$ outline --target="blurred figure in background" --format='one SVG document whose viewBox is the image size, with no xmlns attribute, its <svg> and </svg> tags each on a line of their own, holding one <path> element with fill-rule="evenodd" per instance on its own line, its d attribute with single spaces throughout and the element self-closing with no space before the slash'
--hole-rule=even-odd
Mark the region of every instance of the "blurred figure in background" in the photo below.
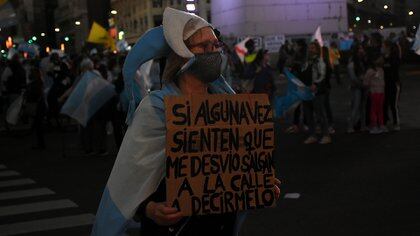
<svg viewBox="0 0 420 236">
<path fill-rule="evenodd" d="M 401 85 L 399 73 L 399 67 L 401 61 L 399 55 L 399 50 L 396 44 L 391 41 L 385 40 L 383 46 L 384 67 L 385 79 L 385 91 L 384 114 L 384 119 L 385 125 L 391 120 L 389 116 L 389 111 L 391 111 L 392 116 L 392 120 L 393 130 L 399 131 L 400 129 L 399 106 L 398 106 L 400 95 Z"/>
<path fill-rule="evenodd" d="M 268 50 L 264 50 L 262 49 L 258 51 L 256 58 L 253 62 L 255 69 L 255 76 L 253 88 L 252 93 L 261 93 L 266 94 L 268 95 L 270 100 L 271 100 L 274 90 L 273 79 L 274 81 L 274 69 L 269 65 L 269 61 L 270 57 L 269 58 Z"/>
<path fill-rule="evenodd" d="M 351 102 L 351 108 L 347 133 L 354 133 L 356 127 L 359 123 L 362 131 L 366 128 L 366 117 L 365 113 L 366 109 L 366 92 L 363 85 L 363 78 L 367 70 L 367 60 L 366 53 L 363 46 L 359 44 L 352 49 L 352 55 L 347 66 L 348 74 L 350 80 Z"/>
<path fill-rule="evenodd" d="M 329 51 L 329 57 L 330 61 L 329 61 L 332 68 L 332 71 L 336 80 L 337 84 L 339 85 L 341 84 L 340 73 L 340 59 L 341 57 L 340 52 L 338 49 L 337 43 L 336 42 L 332 42 Z"/>
<path fill-rule="evenodd" d="M 302 82 L 312 90 L 315 94 L 313 101 L 303 101 L 304 114 L 308 123 L 310 136 L 303 142 L 306 144 L 311 144 L 319 142 L 319 144 L 328 144 L 332 142 L 329 132 L 328 120 L 325 107 L 326 93 L 327 89 L 326 84 L 326 65 L 321 57 L 321 46 L 316 42 L 312 42 L 308 48 L 308 58 L 302 69 Z M 317 121 L 321 127 L 322 138 L 319 141 L 316 135 L 316 123 L 314 115 L 315 114 Z"/>
</svg>

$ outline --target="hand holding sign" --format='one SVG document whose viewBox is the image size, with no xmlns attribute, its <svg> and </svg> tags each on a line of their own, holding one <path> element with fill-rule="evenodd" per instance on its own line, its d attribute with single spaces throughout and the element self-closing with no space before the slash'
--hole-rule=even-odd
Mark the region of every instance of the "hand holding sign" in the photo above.
<svg viewBox="0 0 420 236">
<path fill-rule="evenodd" d="M 272 111 L 267 96 L 262 94 L 242 95 L 216 95 L 181 97 L 169 97 L 165 98 L 167 124 L 166 173 L 167 200 L 185 215 L 196 215 L 235 212 L 240 210 L 244 210 L 273 207 L 280 192 L 274 174 L 274 168 L 272 156 L 274 147 L 274 129 L 272 119 Z"/>
</svg>

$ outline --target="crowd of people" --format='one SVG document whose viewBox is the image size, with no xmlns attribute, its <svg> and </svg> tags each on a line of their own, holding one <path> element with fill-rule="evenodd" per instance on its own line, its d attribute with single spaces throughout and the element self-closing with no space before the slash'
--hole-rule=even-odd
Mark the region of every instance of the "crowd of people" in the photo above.
<svg viewBox="0 0 420 236">
<path fill-rule="evenodd" d="M 284 69 L 288 69 L 310 88 L 314 95 L 312 100 L 302 102 L 292 113 L 290 125 L 285 131 L 289 133 L 304 131 L 310 135 L 303 143 L 308 144 L 316 143 L 327 144 L 332 142 L 331 135 L 335 133 L 333 114 L 330 103 L 331 79 L 339 86 L 343 85 L 342 74 L 346 73 L 350 83 L 351 99 L 351 108 L 349 113 L 347 132 L 364 131 L 374 134 L 388 132 L 390 128 L 395 131 L 400 130 L 400 124 L 398 104 L 401 90 L 401 83 L 399 75 L 399 68 L 408 46 L 403 37 L 397 37 L 392 33 L 385 40 L 380 34 L 374 33 L 369 37 L 365 35 L 360 39 L 356 38 L 349 52 L 343 52 L 338 49 L 339 41 L 332 41 L 328 47 L 322 46 L 315 40 L 308 43 L 304 39 L 285 42 L 278 52 L 277 63 L 270 65 L 270 55 L 266 49 L 256 49 L 255 42 L 251 39 L 244 43 L 247 51 L 242 60 L 233 48 L 224 43 L 217 29 L 216 34 L 221 43 L 217 45 L 224 51 L 222 75 L 237 93 L 266 93 L 270 99 L 278 95 L 277 87 Z M 80 131 L 83 149 L 87 155 L 104 155 L 108 153 L 105 137 L 111 125 L 114 134 L 116 146 L 120 145 L 124 135 L 127 106 L 121 94 L 124 89 L 122 70 L 125 56 L 123 54 L 101 53 L 94 50 L 89 54 L 69 56 L 53 53 L 49 55 L 43 51 L 38 57 L 25 59 L 20 53 L 13 54 L 9 60 L 0 60 L 1 90 L 1 111 L 4 118 L 10 105 L 21 95 L 25 98 L 24 113 L 33 120 L 32 126 L 36 139 L 35 148 L 42 149 L 46 147 L 44 136 L 45 128 L 54 126 L 61 130 L 63 118 L 60 111 L 64 103 L 86 71 L 96 70 L 101 77 L 115 86 L 116 95 L 94 114 L 86 126 L 80 126 Z M 163 81 L 157 81 L 162 75 L 164 60 L 153 62 L 158 69 L 149 73 L 156 74 L 146 87 L 147 92 L 161 88 Z M 3 120 L 2 124 L 8 129 L 9 125 Z"/>
<path fill-rule="evenodd" d="M 6 118 L 8 110 L 19 97 L 24 98 L 19 117 L 23 122 L 31 123 L 33 132 L 35 136 L 34 149 L 42 149 L 46 148 L 44 133 L 47 128 L 55 128 L 63 131 L 63 121 L 69 120 L 59 112 L 66 100 L 87 71 L 97 71 L 101 77 L 113 84 L 117 95 L 100 108 L 90 120 L 86 126 L 80 126 L 81 144 L 86 155 L 107 155 L 106 138 L 107 122 L 112 126 L 116 145 L 120 146 L 125 128 L 125 116 L 118 97 L 124 87 L 121 70 L 125 58 L 111 53 L 105 55 L 93 53 L 88 56 L 68 56 L 57 53 L 48 54 L 41 51 L 39 57 L 25 58 L 20 52 L 10 56 L 10 60 L 2 60 L 0 65 L 1 83 L 0 82 L 2 125 L 5 129 L 9 130 L 11 126 Z"/>
</svg>

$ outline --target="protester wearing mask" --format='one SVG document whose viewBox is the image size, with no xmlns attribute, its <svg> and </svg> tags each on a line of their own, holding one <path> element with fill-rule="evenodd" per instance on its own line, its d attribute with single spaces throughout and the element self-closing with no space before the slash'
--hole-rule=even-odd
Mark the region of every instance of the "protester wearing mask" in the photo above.
<svg viewBox="0 0 420 236">
<path fill-rule="evenodd" d="M 125 80 L 132 80 L 137 69 L 141 64 L 153 58 L 167 56 L 167 63 L 163 75 L 164 85 L 162 90 L 152 92 L 142 100 L 132 120 L 129 119 L 130 125 L 125 136 L 99 207 L 92 235 L 118 235 L 123 234 L 128 223 L 135 215 L 141 220 L 141 236 L 156 235 L 233 235 L 236 217 L 234 213 L 212 216 L 201 216 L 183 217 L 177 209 L 169 206 L 165 201 L 166 196 L 165 179 L 165 156 L 166 134 L 164 97 L 170 95 L 181 95 L 234 93 L 220 76 L 222 59 L 219 49 L 219 43 L 213 32 L 211 25 L 198 16 L 166 7 L 163 17 L 163 27 L 158 27 L 151 30 L 142 37 L 127 57 L 124 67 L 124 74 Z M 126 85 L 128 89 L 132 88 L 133 82 L 128 81 Z"/>
<path fill-rule="evenodd" d="M 308 48 L 308 59 L 302 69 L 302 82 L 309 87 L 315 94 L 313 101 L 307 101 L 303 102 L 304 114 L 308 123 L 310 136 L 303 142 L 306 144 L 311 144 L 319 142 L 321 144 L 328 144 L 332 142 L 330 136 L 327 116 L 325 107 L 327 87 L 326 80 L 326 66 L 321 57 L 321 46 L 316 42 L 312 42 Z M 316 134 L 316 124 L 314 114 L 316 115 L 316 118 L 321 127 L 322 138 L 318 141 Z"/>
</svg>

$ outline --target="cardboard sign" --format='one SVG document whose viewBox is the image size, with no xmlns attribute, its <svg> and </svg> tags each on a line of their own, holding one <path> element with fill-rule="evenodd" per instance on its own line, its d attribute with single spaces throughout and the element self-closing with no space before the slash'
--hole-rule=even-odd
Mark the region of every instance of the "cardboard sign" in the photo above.
<svg viewBox="0 0 420 236">
<path fill-rule="evenodd" d="M 165 98 L 167 134 L 166 158 L 166 181 L 167 201 L 177 208 L 185 215 L 217 214 L 237 211 L 270 207 L 275 206 L 273 154 L 274 146 L 274 128 L 272 120 L 272 110 L 267 95 L 262 94 L 220 95 L 169 96 Z"/>
</svg>

